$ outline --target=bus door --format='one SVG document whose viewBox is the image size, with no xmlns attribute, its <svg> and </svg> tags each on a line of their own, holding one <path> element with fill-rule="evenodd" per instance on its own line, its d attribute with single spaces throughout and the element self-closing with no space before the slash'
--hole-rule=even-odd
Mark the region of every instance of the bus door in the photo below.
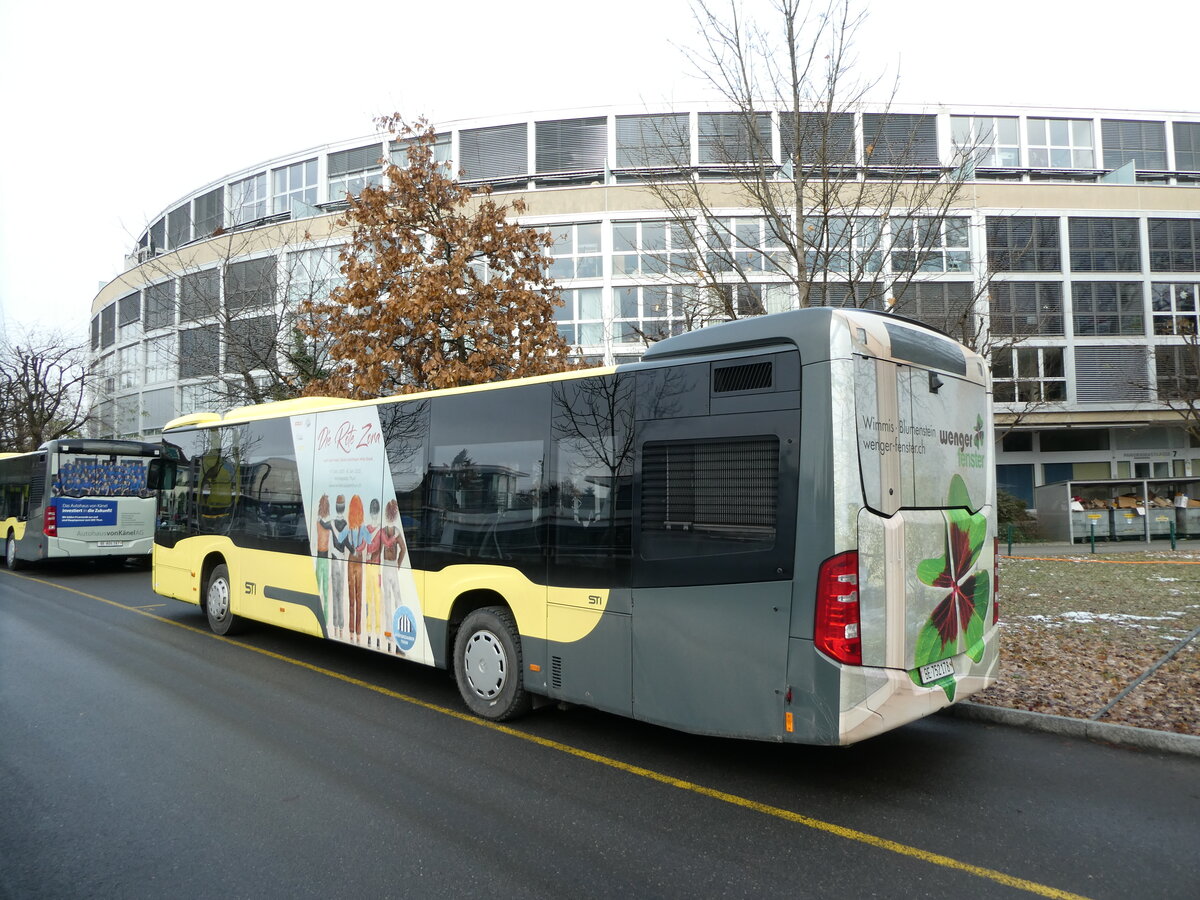
<svg viewBox="0 0 1200 900">
<path fill-rule="evenodd" d="M 982 371 L 967 371 L 967 366 L 978 367 L 978 359 L 963 360 L 960 354 L 957 367 L 949 359 L 941 368 L 866 357 L 855 357 L 857 438 L 865 504 L 859 515 L 859 581 L 863 665 L 915 671 L 918 684 L 926 685 L 952 678 L 953 665 L 945 661 L 959 653 L 982 654 L 982 635 L 989 622 L 994 551 L 986 507 L 993 492 L 986 382 Z"/>
<path fill-rule="evenodd" d="M 692 731 L 763 735 L 781 731 L 789 635 L 794 558 L 799 428 L 798 396 L 775 399 L 793 409 L 639 421 L 635 475 L 632 613 L 633 713 L 637 718 Z"/>
</svg>

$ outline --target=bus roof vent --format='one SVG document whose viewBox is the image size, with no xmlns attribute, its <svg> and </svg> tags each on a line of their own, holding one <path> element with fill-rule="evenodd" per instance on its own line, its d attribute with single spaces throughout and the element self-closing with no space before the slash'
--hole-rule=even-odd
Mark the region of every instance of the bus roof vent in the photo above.
<svg viewBox="0 0 1200 900">
<path fill-rule="evenodd" d="M 773 361 L 766 361 L 724 367 L 714 369 L 713 378 L 713 393 L 719 393 L 766 390 L 771 388 L 773 383 Z"/>
</svg>

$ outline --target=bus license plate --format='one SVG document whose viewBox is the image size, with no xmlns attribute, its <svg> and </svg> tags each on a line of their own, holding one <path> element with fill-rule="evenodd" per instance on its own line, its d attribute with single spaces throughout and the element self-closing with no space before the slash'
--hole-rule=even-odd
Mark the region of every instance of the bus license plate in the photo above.
<svg viewBox="0 0 1200 900">
<path fill-rule="evenodd" d="M 923 685 L 927 684 L 953 674 L 953 663 L 948 659 L 943 660 L 920 667 L 919 672 L 920 680 Z"/>
<path fill-rule="evenodd" d="M 124 546 L 124 541 L 97 541 L 97 547 L 102 548 L 118 548 Z"/>
</svg>

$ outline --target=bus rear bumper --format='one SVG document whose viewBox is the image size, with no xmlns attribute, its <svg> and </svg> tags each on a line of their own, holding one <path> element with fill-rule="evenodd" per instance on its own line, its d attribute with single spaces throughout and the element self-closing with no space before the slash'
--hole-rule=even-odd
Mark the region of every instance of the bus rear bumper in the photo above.
<svg viewBox="0 0 1200 900">
<path fill-rule="evenodd" d="M 954 674 L 928 685 L 918 684 L 910 672 L 892 669 L 842 666 L 839 726 L 839 744 L 848 745 L 920 719 L 984 689 L 996 681 L 999 662 L 998 643 L 993 633 L 978 663 L 964 653 L 952 658 Z"/>
</svg>

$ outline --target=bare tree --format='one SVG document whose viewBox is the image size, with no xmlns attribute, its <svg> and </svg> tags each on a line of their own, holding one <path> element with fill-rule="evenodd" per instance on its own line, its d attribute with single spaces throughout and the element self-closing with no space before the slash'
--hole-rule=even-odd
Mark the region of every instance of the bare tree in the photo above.
<svg viewBox="0 0 1200 900">
<path fill-rule="evenodd" d="M 700 46 L 688 53 L 694 68 L 729 105 L 729 112 L 700 114 L 698 163 L 690 165 L 690 142 L 680 136 L 680 117 L 646 117 L 646 154 L 624 174 L 639 174 L 672 222 L 670 279 L 689 288 L 681 318 L 685 328 L 770 311 L 776 306 L 847 305 L 889 310 L 921 319 L 978 348 L 986 337 L 976 308 L 985 288 L 980 279 L 932 280 L 916 276 L 931 272 L 972 274 L 968 216 L 958 214 L 963 186 L 971 176 L 974 148 L 961 148 L 953 167 L 939 162 L 934 117 L 894 112 L 889 102 L 866 105 L 867 95 L 879 87 L 878 80 L 858 77 L 853 41 L 865 17 L 853 0 L 833 0 L 811 5 L 803 0 L 775 0 L 768 24 L 744 18 L 740 4 L 696 0 L 692 9 Z M 778 164 L 772 140 L 776 124 L 780 139 Z M 730 215 L 727 209 L 754 209 L 753 215 Z"/>
<path fill-rule="evenodd" d="M 61 437 L 78 435 L 88 420 L 87 391 L 89 376 L 85 363 L 86 349 L 58 332 L 25 331 L 14 336 L 6 336 L 0 344 L 0 447 L 7 452 L 25 452 L 37 449 L 43 442 Z"/>
</svg>

